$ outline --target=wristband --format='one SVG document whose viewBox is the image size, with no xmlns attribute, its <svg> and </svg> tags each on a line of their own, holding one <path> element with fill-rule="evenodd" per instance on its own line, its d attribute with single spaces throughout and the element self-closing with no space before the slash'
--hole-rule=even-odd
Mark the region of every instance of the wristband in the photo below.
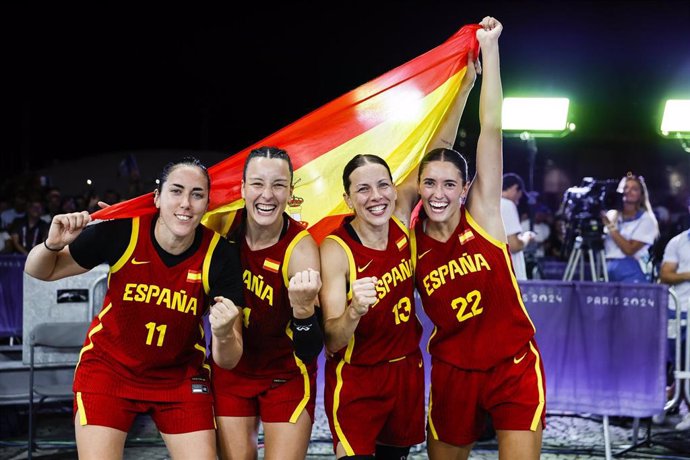
<svg viewBox="0 0 690 460">
<path fill-rule="evenodd" d="M 296 328 L 300 331 L 309 331 L 313 325 L 316 314 L 314 313 L 309 317 L 301 319 L 297 318 L 293 318 L 292 321 Z"/>
<path fill-rule="evenodd" d="M 616 231 L 617 230 L 617 226 L 614 224 L 609 224 L 608 223 L 607 228 L 609 231 L 610 232 Z"/>
<path fill-rule="evenodd" d="M 52 248 L 48 246 L 46 240 L 43 241 L 45 242 L 43 242 L 46 249 L 52 252 L 59 252 L 63 250 L 61 249 L 64 249 L 64 245 L 63 248 L 56 249 Z"/>
</svg>

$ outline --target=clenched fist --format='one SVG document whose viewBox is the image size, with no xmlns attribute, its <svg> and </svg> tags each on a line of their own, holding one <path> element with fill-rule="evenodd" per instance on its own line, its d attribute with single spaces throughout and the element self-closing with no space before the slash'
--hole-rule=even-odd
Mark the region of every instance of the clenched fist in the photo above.
<svg viewBox="0 0 690 460">
<path fill-rule="evenodd" d="M 357 316 L 360 317 L 366 314 L 371 306 L 376 303 L 377 299 L 375 286 L 378 280 L 376 277 L 364 277 L 366 278 L 361 278 L 352 283 L 351 289 L 353 294 L 350 306 Z"/>
<path fill-rule="evenodd" d="M 221 296 L 214 297 L 215 304 L 211 306 L 210 311 L 209 320 L 213 336 L 223 340 L 233 335 L 233 327 L 235 320 L 241 313 L 241 309 L 234 304 L 231 300 Z"/>
<path fill-rule="evenodd" d="M 322 284 L 319 272 L 310 268 L 306 270 L 298 272 L 290 279 L 288 289 L 290 303 L 293 309 L 293 317 L 300 319 L 308 318 L 314 314 L 314 306 L 316 302 L 318 294 Z"/>
</svg>

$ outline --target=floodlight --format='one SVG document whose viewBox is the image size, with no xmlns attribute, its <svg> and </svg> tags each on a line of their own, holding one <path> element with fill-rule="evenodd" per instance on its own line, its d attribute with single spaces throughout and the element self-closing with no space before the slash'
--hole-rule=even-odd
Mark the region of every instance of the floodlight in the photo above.
<svg viewBox="0 0 690 460">
<path fill-rule="evenodd" d="M 518 136 L 524 139 L 531 137 L 563 137 L 575 129 L 575 125 L 568 122 L 569 98 L 553 98 L 537 97 L 533 98 L 523 97 L 506 97 L 503 102 L 502 121 L 502 127 L 505 134 Z"/>
<path fill-rule="evenodd" d="M 690 146 L 687 141 L 690 137 L 690 100 L 684 100 L 676 99 L 674 100 L 667 100 L 665 104 L 660 130 L 662 135 L 666 137 L 679 139 L 682 147 L 686 152 L 690 153 Z"/>
<path fill-rule="evenodd" d="M 678 137 L 677 134 L 681 134 L 682 137 L 690 137 L 690 100 L 667 100 L 665 106 L 660 129 L 663 135 L 665 136 L 676 135 L 673 137 Z"/>
<path fill-rule="evenodd" d="M 502 114 L 502 126 L 504 137 L 517 137 L 526 142 L 528 152 L 529 170 L 529 192 L 534 191 L 534 165 L 537 152 L 536 138 L 561 138 L 575 130 L 575 124 L 568 121 L 569 98 L 537 97 L 507 97 L 503 99 Z"/>
</svg>

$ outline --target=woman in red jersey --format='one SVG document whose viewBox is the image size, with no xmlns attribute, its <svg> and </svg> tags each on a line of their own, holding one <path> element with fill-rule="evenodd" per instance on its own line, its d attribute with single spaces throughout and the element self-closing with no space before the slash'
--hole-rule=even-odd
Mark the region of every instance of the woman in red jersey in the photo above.
<svg viewBox="0 0 690 460">
<path fill-rule="evenodd" d="M 481 128 L 477 146 L 476 175 L 470 184 L 467 180 L 467 166 L 463 156 L 451 149 L 437 149 L 426 154 L 420 165 L 418 183 L 424 214 L 414 227 L 417 248 L 416 283 L 425 311 L 436 327 L 429 343 L 432 367 L 427 433 L 428 452 L 431 459 L 467 459 L 474 443 L 483 432 L 486 413 L 490 414 L 497 432 L 500 459 L 539 458 L 545 412 L 544 377 L 541 358 L 533 338 L 535 330 L 523 304 L 513 268 L 500 212 L 502 181 L 502 142 L 501 119 L 502 91 L 499 67 L 498 39 L 502 31 L 502 23 L 491 17 L 485 17 L 477 34 L 483 57 L 483 74 L 479 107 Z"/>
<path fill-rule="evenodd" d="M 92 219 L 87 212 L 57 215 L 53 218 L 47 239 L 30 252 L 24 269 L 28 274 L 41 280 L 55 280 L 83 273 L 102 263 L 110 264 L 109 283 L 101 312 L 94 318 L 81 353 L 74 380 L 75 402 L 75 429 L 79 459 L 122 459 L 127 432 L 137 414 L 150 413 L 173 458 L 216 459 L 216 447 L 212 400 L 202 321 L 210 297 L 215 303 L 210 308 L 214 352 L 225 357 L 224 365 L 233 366 L 242 353 L 242 337 L 236 319 L 243 301 L 238 250 L 219 235 L 199 225 L 209 203 L 210 180 L 205 167 L 192 157 L 166 166 L 153 198 L 158 213 L 130 219 L 113 220 L 86 227 Z"/>
<path fill-rule="evenodd" d="M 316 358 L 324 344 L 315 307 L 321 282 L 318 246 L 303 225 L 287 215 L 285 210 L 293 189 L 293 169 L 288 153 L 275 147 L 261 147 L 251 151 L 245 163 L 242 184 L 242 196 L 245 201 L 245 207 L 236 227 L 229 232 L 228 238 L 236 242 L 240 249 L 245 289 L 245 306 L 243 318 L 243 355 L 238 365 L 230 371 L 214 365 L 213 378 L 216 418 L 218 426 L 220 457 L 224 459 L 256 459 L 259 422 L 264 424 L 264 459 L 303 459 L 306 455 L 310 439 L 315 407 Z M 222 357 L 213 355 L 215 364 Z"/>
<path fill-rule="evenodd" d="M 424 380 L 423 363 L 420 349 L 421 327 L 414 310 L 414 280 L 413 257 L 408 227 L 412 208 L 417 199 L 416 173 L 412 172 L 396 191 L 389 167 L 383 159 L 374 155 L 357 155 L 347 163 L 343 171 L 344 199 L 354 214 L 322 242 L 320 249 L 323 274 L 323 286 L 320 296 L 323 309 L 326 347 L 332 355 L 326 362 L 325 387 L 325 405 L 337 458 L 353 457 L 358 458 L 407 459 L 410 447 L 424 441 Z M 453 145 L 461 115 L 476 75 L 474 65 L 470 64 L 458 90 L 455 102 L 430 145 Z"/>
</svg>

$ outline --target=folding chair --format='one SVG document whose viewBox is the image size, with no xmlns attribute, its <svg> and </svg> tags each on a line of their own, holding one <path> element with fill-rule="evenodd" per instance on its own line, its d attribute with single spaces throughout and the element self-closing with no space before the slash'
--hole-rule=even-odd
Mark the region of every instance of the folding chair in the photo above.
<svg viewBox="0 0 690 460">
<path fill-rule="evenodd" d="M 30 335 L 29 341 L 30 351 L 30 368 L 29 381 L 30 385 L 29 408 L 28 445 L 27 458 L 31 460 L 33 450 L 39 448 L 35 443 L 36 421 L 36 411 L 45 401 L 69 401 L 73 399 L 72 384 L 60 384 L 40 385 L 35 383 L 35 371 L 52 370 L 62 368 L 74 368 L 78 360 L 78 353 L 84 342 L 90 323 L 86 322 L 60 322 L 58 323 L 42 323 L 35 326 Z M 66 354 L 59 363 L 39 366 L 35 362 L 35 347 L 41 347 L 46 351 Z M 34 395 L 39 398 L 37 405 L 34 405 Z"/>
</svg>

